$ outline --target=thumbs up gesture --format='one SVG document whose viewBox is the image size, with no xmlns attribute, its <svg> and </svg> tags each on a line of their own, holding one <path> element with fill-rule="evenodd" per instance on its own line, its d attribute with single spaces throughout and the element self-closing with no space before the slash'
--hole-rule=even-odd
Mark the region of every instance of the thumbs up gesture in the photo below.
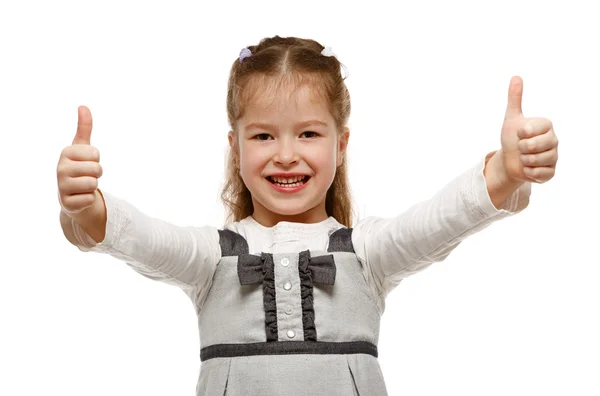
<svg viewBox="0 0 600 396">
<path fill-rule="evenodd" d="M 64 148 L 61 153 L 57 167 L 57 176 L 59 200 L 63 211 L 69 216 L 73 216 L 92 206 L 99 197 L 98 189 L 98 178 L 102 176 L 102 168 L 99 162 L 100 157 L 99 150 L 91 145 L 92 118 L 90 110 L 84 106 L 79 106 L 78 111 L 78 124 L 76 134 L 71 145 Z"/>
<path fill-rule="evenodd" d="M 554 132 L 552 122 L 545 118 L 527 118 L 523 116 L 521 104 L 522 102 L 523 82 L 520 77 L 516 76 L 511 79 L 509 88 L 508 101 L 505 117 L 501 132 L 502 157 L 506 175 L 510 180 L 541 183 L 549 181 L 554 175 L 558 157 L 558 139 Z"/>
</svg>

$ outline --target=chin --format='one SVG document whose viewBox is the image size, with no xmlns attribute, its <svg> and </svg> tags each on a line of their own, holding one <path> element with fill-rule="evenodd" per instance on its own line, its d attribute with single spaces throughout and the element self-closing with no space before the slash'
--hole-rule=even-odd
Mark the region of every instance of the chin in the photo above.
<svg viewBox="0 0 600 396">
<path fill-rule="evenodd" d="M 255 212 L 258 208 L 262 212 L 269 216 L 285 218 L 290 218 L 286 221 L 299 222 L 303 222 L 305 218 L 310 218 L 317 214 L 319 210 L 319 203 L 296 202 L 267 202 L 264 204 L 255 201 L 254 206 Z"/>
<path fill-rule="evenodd" d="M 308 206 L 302 205 L 276 205 L 265 208 L 271 212 L 278 215 L 285 216 L 299 216 L 304 214 L 310 211 L 312 209 Z"/>
</svg>

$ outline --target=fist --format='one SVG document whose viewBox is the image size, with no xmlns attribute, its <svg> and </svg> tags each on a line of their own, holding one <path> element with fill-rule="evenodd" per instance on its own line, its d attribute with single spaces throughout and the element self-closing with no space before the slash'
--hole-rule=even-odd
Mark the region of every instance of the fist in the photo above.
<svg viewBox="0 0 600 396">
<path fill-rule="evenodd" d="M 520 77 L 516 76 L 511 79 L 509 88 L 508 103 L 504 122 L 501 133 L 502 157 L 506 175 L 510 180 L 541 183 L 547 182 L 554 177 L 558 156 L 558 139 L 553 129 L 552 122 L 545 118 L 524 118 L 521 107 L 523 88 L 523 82 Z"/>
<path fill-rule="evenodd" d="M 99 150 L 90 144 L 92 125 L 92 118 L 90 110 L 84 106 L 79 106 L 78 111 L 78 124 L 76 134 L 71 145 L 64 148 L 61 153 L 57 167 L 57 177 L 59 201 L 63 211 L 68 215 L 75 215 L 92 206 L 99 197 L 98 186 L 98 180 L 102 175 L 102 168 L 99 162 L 100 157 Z"/>
</svg>

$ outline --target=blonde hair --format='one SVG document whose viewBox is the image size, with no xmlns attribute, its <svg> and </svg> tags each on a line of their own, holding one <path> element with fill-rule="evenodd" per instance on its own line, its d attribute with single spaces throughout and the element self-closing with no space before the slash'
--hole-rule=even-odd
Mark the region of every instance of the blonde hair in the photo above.
<svg viewBox="0 0 600 396">
<path fill-rule="evenodd" d="M 341 64 L 335 56 L 325 56 L 320 53 L 325 48 L 315 40 L 292 37 L 275 37 L 262 39 L 259 44 L 247 47 L 252 55 L 241 60 L 236 59 L 231 67 L 228 84 L 227 107 L 228 120 L 232 131 L 237 136 L 236 122 L 243 114 L 245 105 L 251 102 L 256 95 L 265 95 L 279 91 L 282 85 L 296 87 L 304 83 L 311 84 L 315 92 L 327 99 L 329 110 L 335 121 L 339 136 L 343 131 L 348 121 L 351 109 L 349 92 L 341 74 Z M 227 211 L 227 221 L 240 221 L 253 213 L 254 209 L 250 192 L 244 183 L 237 168 L 235 150 L 229 150 L 226 167 L 226 178 L 221 194 L 221 198 Z M 327 192 L 325 206 L 327 215 L 333 217 L 341 224 L 351 228 L 353 212 L 351 194 L 347 174 L 347 162 L 343 161 L 337 169 L 333 182 Z"/>
</svg>

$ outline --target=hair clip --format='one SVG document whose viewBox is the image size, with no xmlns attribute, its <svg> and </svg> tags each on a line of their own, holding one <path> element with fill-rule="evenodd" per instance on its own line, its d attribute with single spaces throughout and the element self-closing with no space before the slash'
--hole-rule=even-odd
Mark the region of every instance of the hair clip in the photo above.
<svg viewBox="0 0 600 396">
<path fill-rule="evenodd" d="M 331 47 L 325 47 L 321 52 L 322 55 L 325 56 L 329 57 L 333 56 L 336 57 L 336 56 L 332 51 Z"/>
<path fill-rule="evenodd" d="M 252 56 L 252 55 L 251 51 L 247 48 L 243 48 L 240 52 L 239 59 L 240 63 L 246 58 Z"/>
</svg>

